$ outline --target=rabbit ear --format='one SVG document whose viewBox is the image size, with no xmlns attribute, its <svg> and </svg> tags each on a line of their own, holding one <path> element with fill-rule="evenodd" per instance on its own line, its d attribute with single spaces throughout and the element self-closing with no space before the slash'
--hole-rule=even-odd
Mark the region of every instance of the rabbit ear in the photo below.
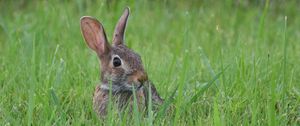
<svg viewBox="0 0 300 126">
<path fill-rule="evenodd" d="M 113 43 L 116 47 L 116 45 L 124 44 L 124 35 L 127 22 L 128 17 L 130 12 L 130 9 L 127 7 L 126 7 L 123 13 L 115 27 L 115 29 L 113 39 Z"/>
<path fill-rule="evenodd" d="M 96 52 L 97 52 L 98 55 L 101 56 L 108 53 L 110 50 L 110 46 L 107 40 L 105 32 L 103 27 L 101 23 L 96 19 L 92 17 L 86 16 L 85 16 L 80 19 L 81 23 L 81 30 L 84 38 L 88 46 Z"/>
</svg>

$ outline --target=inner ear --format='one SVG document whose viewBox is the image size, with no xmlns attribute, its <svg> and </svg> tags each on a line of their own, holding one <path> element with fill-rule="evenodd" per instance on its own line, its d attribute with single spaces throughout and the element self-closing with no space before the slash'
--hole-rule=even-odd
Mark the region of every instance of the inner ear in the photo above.
<svg viewBox="0 0 300 126">
<path fill-rule="evenodd" d="M 81 18 L 81 30 L 84 38 L 88 46 L 93 50 L 100 56 L 102 56 L 110 52 L 110 48 L 111 48 L 107 40 L 105 32 L 103 27 L 101 23 L 96 19 L 92 17 L 86 16 L 85 16 Z"/>
</svg>

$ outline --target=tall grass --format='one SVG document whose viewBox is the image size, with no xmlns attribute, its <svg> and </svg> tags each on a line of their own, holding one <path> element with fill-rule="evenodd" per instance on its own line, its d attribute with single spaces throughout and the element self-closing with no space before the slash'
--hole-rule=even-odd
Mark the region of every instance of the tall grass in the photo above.
<svg viewBox="0 0 300 126">
<path fill-rule="evenodd" d="M 300 59 L 300 32 L 299 1 L 238 1 L 233 0 L 221 1 L 167 1 L 117 1 L 113 0 L 103 1 L 86 0 L 66 1 L 52 0 L 50 1 L 0 1 L 0 125 L 127 125 L 269 125 L 300 125 L 300 119 Z M 150 108 L 146 113 L 139 113 L 136 103 L 131 114 L 128 109 L 121 113 L 118 112 L 116 106 L 110 101 L 109 113 L 106 120 L 99 119 L 92 108 L 92 96 L 95 86 L 99 84 L 100 72 L 99 62 L 95 53 L 87 47 L 80 33 L 79 20 L 81 16 L 88 15 L 95 17 L 103 23 L 109 40 L 111 39 L 114 27 L 125 6 L 130 6 L 131 12 L 126 33 L 126 44 L 141 55 L 146 70 L 165 102 L 156 112 Z M 151 99 L 148 106 L 152 105 Z"/>
</svg>

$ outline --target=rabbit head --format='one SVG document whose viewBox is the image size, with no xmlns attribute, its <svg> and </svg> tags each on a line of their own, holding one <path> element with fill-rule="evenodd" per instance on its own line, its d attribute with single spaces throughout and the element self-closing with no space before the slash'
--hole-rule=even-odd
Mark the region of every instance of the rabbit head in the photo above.
<svg viewBox="0 0 300 126">
<path fill-rule="evenodd" d="M 87 44 L 90 48 L 96 52 L 100 60 L 102 88 L 108 88 L 108 84 L 112 82 L 112 91 L 130 91 L 134 88 L 137 89 L 143 86 L 143 83 L 148 80 L 147 75 L 144 69 L 142 64 L 141 57 L 136 53 L 132 50 L 126 47 L 124 43 L 124 35 L 128 17 L 129 15 L 129 8 L 127 7 L 124 11 L 117 24 L 116 25 L 111 46 L 108 41 L 103 27 L 101 23 L 96 19 L 92 17 L 87 16 L 81 17 L 81 30 L 84 38 Z"/>
</svg>

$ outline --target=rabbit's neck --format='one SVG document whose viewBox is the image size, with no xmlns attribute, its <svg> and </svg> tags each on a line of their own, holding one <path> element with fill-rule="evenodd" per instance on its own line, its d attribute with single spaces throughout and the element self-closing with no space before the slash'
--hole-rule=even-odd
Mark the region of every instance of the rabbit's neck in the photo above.
<svg viewBox="0 0 300 126">
<path fill-rule="evenodd" d="M 119 94 L 126 93 L 124 94 L 132 93 L 132 89 L 127 89 L 122 86 L 123 85 L 119 85 L 111 84 L 111 85 L 106 83 L 102 83 L 100 86 L 100 88 L 101 90 L 109 92 L 111 89 L 113 95 L 114 94 Z M 134 90 L 137 91 L 142 90 L 143 86 L 141 87 L 140 87 Z"/>
<path fill-rule="evenodd" d="M 111 85 L 111 88 L 112 93 L 115 93 L 120 92 L 120 87 L 115 85 Z M 106 83 L 102 84 L 101 84 L 100 88 L 105 91 L 110 91 L 110 85 L 108 84 L 104 84 Z"/>
</svg>

